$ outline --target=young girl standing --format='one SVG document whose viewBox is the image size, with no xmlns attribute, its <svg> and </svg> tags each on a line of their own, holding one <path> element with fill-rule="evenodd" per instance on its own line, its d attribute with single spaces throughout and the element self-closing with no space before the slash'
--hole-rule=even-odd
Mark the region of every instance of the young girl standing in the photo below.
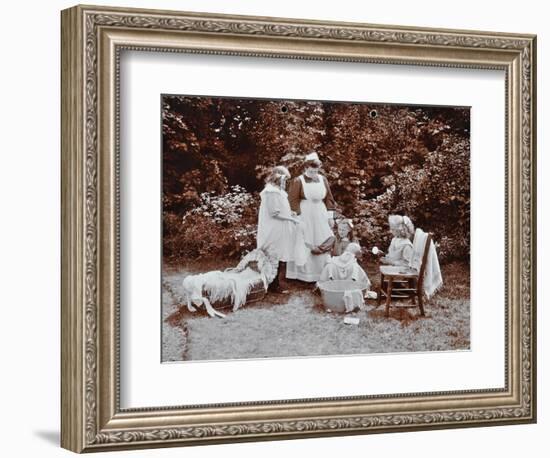
<svg viewBox="0 0 550 458">
<path fill-rule="evenodd" d="M 295 226 L 299 222 L 297 218 L 292 216 L 290 206 L 285 188 L 286 182 L 291 176 L 287 168 L 282 166 L 275 166 L 267 178 L 265 187 L 260 194 L 261 200 L 258 218 L 257 247 L 277 258 L 279 262 L 277 274 L 269 289 L 276 292 L 284 292 L 280 280 L 285 277 L 286 263 L 294 260 L 294 252 Z"/>
</svg>

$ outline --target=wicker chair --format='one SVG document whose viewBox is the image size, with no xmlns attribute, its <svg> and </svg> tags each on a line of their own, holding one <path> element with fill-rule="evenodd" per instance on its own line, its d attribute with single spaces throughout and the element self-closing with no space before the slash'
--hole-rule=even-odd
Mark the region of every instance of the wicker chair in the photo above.
<svg viewBox="0 0 550 458">
<path fill-rule="evenodd" d="M 277 272 L 278 260 L 261 249 L 255 249 L 246 254 L 240 261 L 237 266 L 228 270 L 235 272 L 240 272 L 249 267 L 263 275 L 268 285 L 272 282 Z M 247 296 L 246 300 L 246 304 L 250 304 L 262 300 L 266 294 L 266 289 L 263 281 L 260 278 L 253 286 Z M 227 299 L 214 302 L 211 304 L 217 309 L 227 309 L 232 308 L 231 300 L 228 297 Z"/>
</svg>

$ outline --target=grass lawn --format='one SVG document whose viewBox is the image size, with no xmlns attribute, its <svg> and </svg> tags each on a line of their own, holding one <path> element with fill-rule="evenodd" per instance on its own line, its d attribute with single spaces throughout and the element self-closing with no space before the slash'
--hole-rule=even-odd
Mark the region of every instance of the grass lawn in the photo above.
<svg viewBox="0 0 550 458">
<path fill-rule="evenodd" d="M 366 310 L 346 315 L 361 318 L 358 325 L 344 325 L 344 314 L 326 313 L 323 307 L 321 297 L 313 293 L 310 286 L 298 281 L 290 282 L 290 294 L 284 295 L 270 293 L 262 300 L 243 307 L 235 312 L 228 309 L 226 319 L 209 318 L 202 309 L 195 313 L 188 312 L 186 306 L 177 304 L 168 288 L 163 288 L 163 304 L 162 361 L 231 359 L 379 353 L 392 352 L 467 350 L 470 345 L 470 277 L 469 266 L 464 263 L 452 263 L 442 266 L 444 286 L 425 306 L 426 317 L 419 316 L 418 309 L 392 309 L 389 318 L 385 318 L 383 305 L 376 309 L 374 301 L 368 301 Z M 165 268 L 162 280 L 177 294 L 181 294 L 181 282 L 186 274 L 226 268 L 218 263 L 216 266 L 207 264 Z M 366 269 L 375 289 L 378 283 L 378 275 L 375 266 Z"/>
</svg>

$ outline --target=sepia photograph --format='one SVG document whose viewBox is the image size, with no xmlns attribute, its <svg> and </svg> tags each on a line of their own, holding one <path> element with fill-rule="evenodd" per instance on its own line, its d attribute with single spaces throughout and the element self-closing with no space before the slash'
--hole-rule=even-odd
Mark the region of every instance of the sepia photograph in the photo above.
<svg viewBox="0 0 550 458">
<path fill-rule="evenodd" d="M 162 362 L 199 361 L 470 350 L 470 107 L 388 104 L 346 101 L 291 100 L 163 94 L 160 103 L 162 155 L 162 304 L 161 316 Z"/>
</svg>

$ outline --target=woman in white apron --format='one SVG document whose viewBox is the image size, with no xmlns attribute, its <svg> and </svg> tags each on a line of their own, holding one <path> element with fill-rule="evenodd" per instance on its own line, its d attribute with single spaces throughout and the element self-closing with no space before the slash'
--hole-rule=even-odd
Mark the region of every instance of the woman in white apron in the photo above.
<svg viewBox="0 0 550 458">
<path fill-rule="evenodd" d="M 291 208 L 298 216 L 301 223 L 298 228 L 296 240 L 296 253 L 295 260 L 287 263 L 286 278 L 310 282 L 317 282 L 320 278 L 321 273 L 330 255 L 330 251 L 335 239 L 329 223 L 330 216 L 329 211 L 335 210 L 336 206 L 326 178 L 318 172 L 321 164 L 316 152 L 306 155 L 305 172 L 291 182 L 289 190 L 289 199 Z M 304 255 L 300 256 L 301 251 Z"/>
</svg>

